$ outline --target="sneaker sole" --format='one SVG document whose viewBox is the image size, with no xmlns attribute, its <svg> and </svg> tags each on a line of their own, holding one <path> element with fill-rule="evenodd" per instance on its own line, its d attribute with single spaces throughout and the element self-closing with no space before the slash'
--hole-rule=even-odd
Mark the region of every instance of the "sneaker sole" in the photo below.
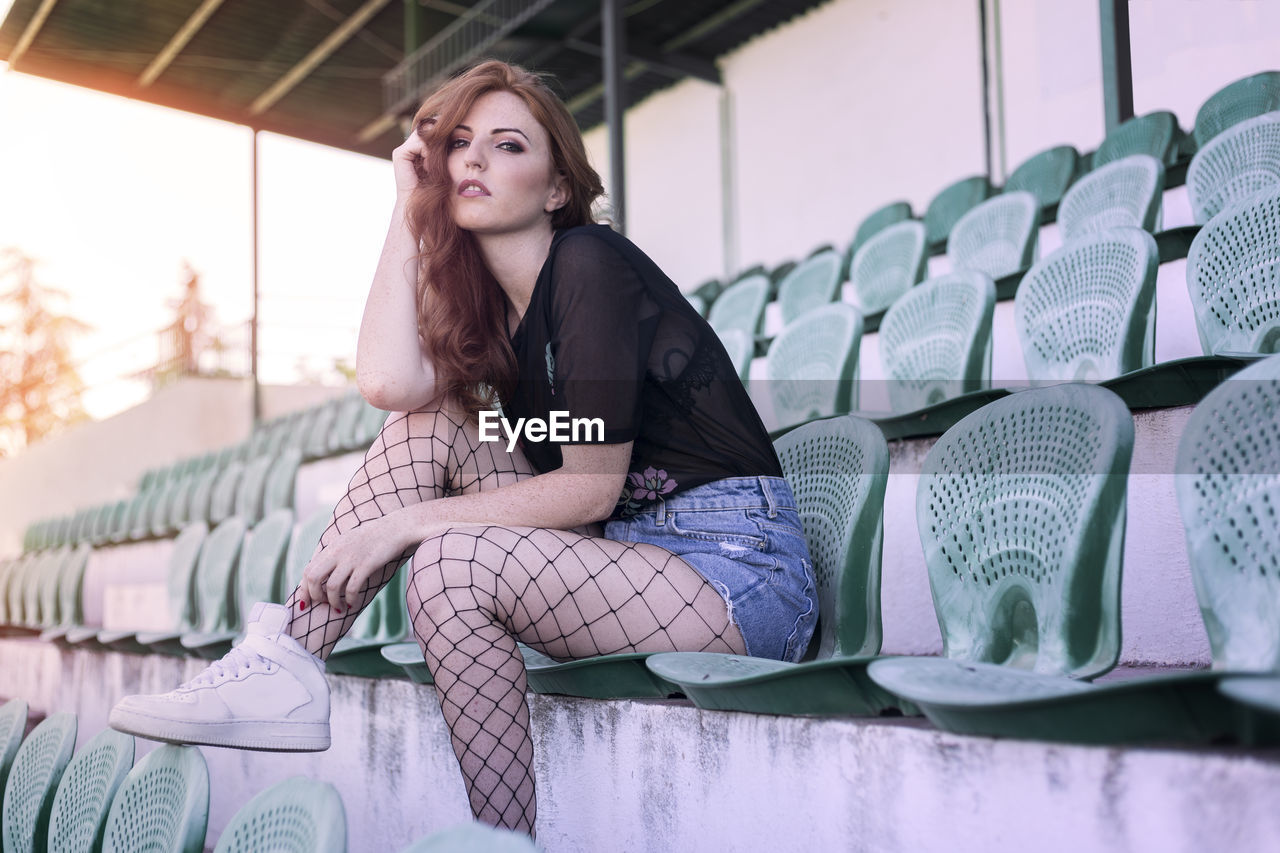
<svg viewBox="0 0 1280 853">
<path fill-rule="evenodd" d="M 267 721 L 238 721 L 233 723 L 177 721 L 122 709 L 114 709 L 109 716 L 109 726 L 115 730 L 152 740 L 177 744 L 189 744 L 273 752 L 316 752 L 328 750 L 331 742 L 328 723 L 279 722 Z"/>
</svg>

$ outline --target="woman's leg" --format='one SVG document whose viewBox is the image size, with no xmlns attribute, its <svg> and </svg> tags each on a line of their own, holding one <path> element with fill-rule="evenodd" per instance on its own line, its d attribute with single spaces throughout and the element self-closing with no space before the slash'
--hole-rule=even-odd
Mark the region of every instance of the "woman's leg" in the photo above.
<svg viewBox="0 0 1280 853">
<path fill-rule="evenodd" d="M 745 653 L 744 642 L 719 593 L 685 561 L 654 545 L 619 542 L 566 531 L 477 525 L 452 527 L 425 540 L 414 556 L 407 598 L 415 632 L 433 676 L 475 816 L 482 821 L 533 833 L 536 810 L 525 670 L 517 639 L 557 659 L 623 652 L 698 651 Z"/>
<path fill-rule="evenodd" d="M 339 535 L 410 504 L 454 494 L 464 494 L 506 485 L 535 473 L 521 452 L 507 453 L 503 442 L 479 442 L 477 429 L 461 415 L 442 409 L 391 414 L 367 452 L 363 463 L 351 479 L 345 496 L 337 503 L 331 523 L 320 539 L 319 551 Z M 325 602 L 300 601 L 296 588 L 287 601 L 292 620 L 289 631 L 308 651 L 325 660 L 340 638 L 345 635 L 363 609 L 393 576 L 398 566 L 415 551 L 415 545 L 368 580 L 357 604 L 338 614 Z"/>
</svg>

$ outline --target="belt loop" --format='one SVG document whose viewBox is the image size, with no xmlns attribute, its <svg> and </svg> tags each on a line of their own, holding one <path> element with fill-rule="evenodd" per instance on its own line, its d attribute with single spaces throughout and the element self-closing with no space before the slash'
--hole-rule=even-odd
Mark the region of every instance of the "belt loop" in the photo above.
<svg viewBox="0 0 1280 853">
<path fill-rule="evenodd" d="M 657 500 L 657 509 L 655 521 L 657 526 L 665 526 L 666 512 L 665 502 L 660 496 Z"/>
<path fill-rule="evenodd" d="M 773 519 L 777 517 L 777 504 L 769 483 L 768 478 L 761 476 L 759 481 L 762 492 L 766 499 L 768 509 L 767 513 L 769 518 Z"/>
</svg>

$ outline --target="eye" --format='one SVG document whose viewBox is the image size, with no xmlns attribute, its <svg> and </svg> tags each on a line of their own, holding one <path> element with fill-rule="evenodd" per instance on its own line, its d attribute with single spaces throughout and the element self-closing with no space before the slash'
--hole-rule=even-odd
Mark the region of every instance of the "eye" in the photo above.
<svg viewBox="0 0 1280 853">
<path fill-rule="evenodd" d="M 448 143 L 448 150 L 458 150 L 466 147 L 469 143 L 468 139 L 459 137 L 452 140 Z"/>
<path fill-rule="evenodd" d="M 498 149 L 513 153 L 523 153 L 524 149 L 519 143 L 509 140 L 504 140 L 497 145 Z"/>
</svg>

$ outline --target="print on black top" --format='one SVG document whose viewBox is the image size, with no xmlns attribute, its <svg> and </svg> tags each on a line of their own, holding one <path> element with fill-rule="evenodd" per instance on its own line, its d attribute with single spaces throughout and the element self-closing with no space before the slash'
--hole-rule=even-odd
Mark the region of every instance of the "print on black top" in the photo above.
<svg viewBox="0 0 1280 853">
<path fill-rule="evenodd" d="M 520 376 L 512 399 L 503 403 L 504 416 L 512 422 L 521 417 L 549 420 L 551 411 L 567 411 L 570 418 L 600 418 L 604 425 L 603 443 L 634 442 L 627 481 L 613 517 L 628 516 L 654 500 L 715 480 L 738 476 L 781 476 L 781 468 L 764 426 L 719 339 L 668 278 L 642 251 L 604 225 L 586 225 L 557 232 L 524 316 L 512 339 Z M 522 441 L 521 447 L 538 471 L 552 471 L 562 465 L 559 443 Z"/>
</svg>

